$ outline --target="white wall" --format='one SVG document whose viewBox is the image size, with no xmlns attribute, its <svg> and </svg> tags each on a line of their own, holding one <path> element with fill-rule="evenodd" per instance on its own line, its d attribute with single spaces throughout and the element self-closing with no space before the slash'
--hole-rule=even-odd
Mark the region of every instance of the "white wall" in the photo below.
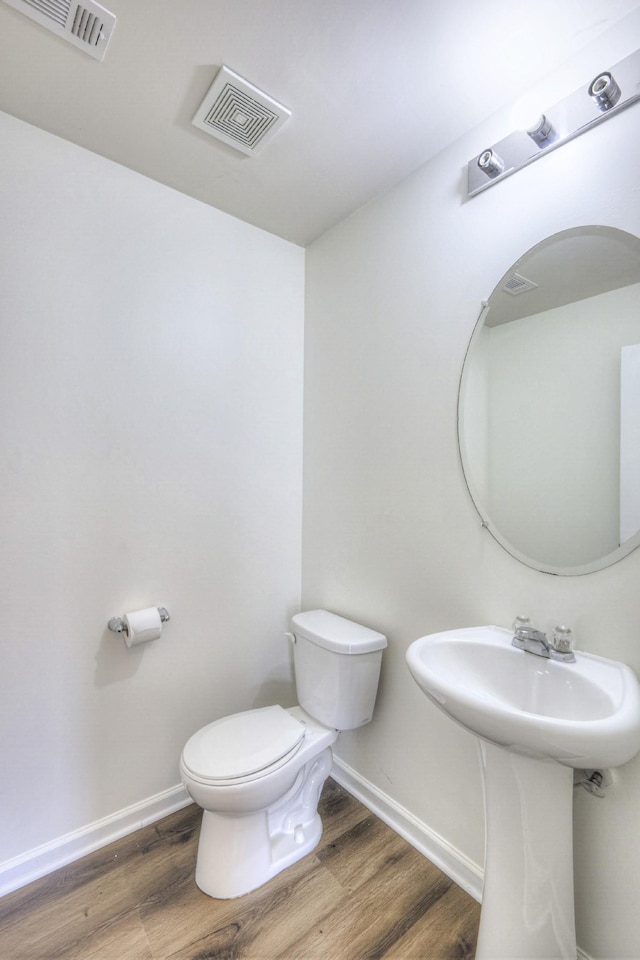
<svg viewBox="0 0 640 960">
<path fill-rule="evenodd" d="M 620 440 L 620 538 L 622 543 L 635 536 L 640 529 L 640 343 L 629 343 L 621 349 L 620 419 L 621 423 Z"/>
<path fill-rule="evenodd" d="M 0 862 L 179 784 L 178 759 L 184 742 L 200 725 L 228 712 L 293 697 L 287 644 L 282 635 L 300 602 L 302 372 L 304 255 L 303 250 L 3 114 L 0 118 L 2 173 L 0 185 L 0 512 L 0 731 Z M 130 651 L 105 625 L 112 615 L 164 603 L 172 618 L 159 641 Z"/>
<path fill-rule="evenodd" d="M 517 613 L 527 613 L 544 628 L 561 620 L 574 626 L 580 648 L 623 660 L 640 672 L 639 551 L 600 573 L 571 578 L 543 575 L 513 560 L 482 528 L 464 484 L 456 442 L 456 400 L 461 366 L 481 305 L 510 264 L 549 234 L 582 224 L 605 224 L 640 235 L 640 192 L 638 188 L 639 106 L 635 106 L 469 201 L 462 200 L 468 160 L 512 129 L 506 113 L 491 120 L 448 149 L 398 187 L 343 222 L 308 249 L 305 384 L 305 502 L 303 552 L 303 604 L 323 606 L 383 631 L 389 637 L 376 715 L 371 726 L 341 736 L 337 748 L 340 757 L 366 779 L 480 865 L 483 857 L 483 810 L 475 741 L 430 705 L 409 676 L 403 655 L 411 640 L 438 630 L 483 623 L 510 624 Z M 601 802 L 581 791 L 576 797 L 577 941 L 594 958 L 637 958 L 640 935 L 637 895 L 640 878 L 640 757 L 621 769 L 611 797 Z M 635 15 L 556 78 L 559 98 L 640 46 L 640 18 Z"/>
</svg>

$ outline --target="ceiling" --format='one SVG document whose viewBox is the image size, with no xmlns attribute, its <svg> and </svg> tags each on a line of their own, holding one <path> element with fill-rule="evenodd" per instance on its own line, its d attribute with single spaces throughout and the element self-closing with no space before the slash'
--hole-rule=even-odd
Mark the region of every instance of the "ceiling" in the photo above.
<svg viewBox="0 0 640 960">
<path fill-rule="evenodd" d="M 639 5 L 635 0 L 401 0 L 102 0 L 119 19 L 103 63 L 93 59 L 0 1 L 0 109 L 295 243 L 306 245 L 374 196 L 393 186 L 440 150 L 515 98 Z M 193 127 L 191 119 L 222 63 L 292 110 L 292 117 L 258 155 L 250 158 Z"/>
<path fill-rule="evenodd" d="M 530 250 L 502 277 L 489 298 L 490 309 L 485 319 L 485 326 L 490 327 L 533 316 L 573 303 L 616 290 L 632 284 L 640 284 L 640 240 L 635 236 L 615 228 L 591 225 L 566 230 L 547 238 Z M 514 295 L 505 289 L 504 284 L 515 276 L 535 284 L 532 289 L 524 289 Z"/>
</svg>

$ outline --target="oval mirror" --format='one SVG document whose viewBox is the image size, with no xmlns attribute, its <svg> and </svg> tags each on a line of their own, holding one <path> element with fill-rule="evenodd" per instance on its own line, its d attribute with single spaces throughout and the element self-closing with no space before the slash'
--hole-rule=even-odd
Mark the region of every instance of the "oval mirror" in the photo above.
<svg viewBox="0 0 640 960">
<path fill-rule="evenodd" d="M 610 227 L 586 226 L 557 233 L 532 248 L 506 272 L 483 307 L 464 361 L 458 404 L 458 437 L 465 479 L 482 521 L 498 542 L 521 562 L 546 573 L 569 575 L 585 574 L 615 563 L 640 544 L 640 238 Z"/>
</svg>

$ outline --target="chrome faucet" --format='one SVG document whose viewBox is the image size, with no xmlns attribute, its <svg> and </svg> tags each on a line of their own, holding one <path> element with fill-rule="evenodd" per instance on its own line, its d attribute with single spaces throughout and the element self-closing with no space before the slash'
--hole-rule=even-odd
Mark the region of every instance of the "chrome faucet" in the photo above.
<svg viewBox="0 0 640 960">
<path fill-rule="evenodd" d="M 514 635 L 512 641 L 512 645 L 528 653 L 550 659 L 566 662 L 575 662 L 575 655 L 571 649 L 571 631 L 565 627 L 556 627 L 553 638 L 550 642 L 546 634 L 525 622 L 518 622 L 521 618 L 517 618 L 514 627 Z"/>
</svg>

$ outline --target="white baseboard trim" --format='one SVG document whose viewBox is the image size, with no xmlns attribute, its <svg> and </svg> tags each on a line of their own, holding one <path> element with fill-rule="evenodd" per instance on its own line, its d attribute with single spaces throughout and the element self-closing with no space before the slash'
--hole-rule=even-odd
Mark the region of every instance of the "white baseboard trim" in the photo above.
<svg viewBox="0 0 640 960">
<path fill-rule="evenodd" d="M 424 823 L 340 759 L 334 756 L 331 775 L 336 781 L 426 857 L 478 902 L 482 901 L 483 870 Z M 577 960 L 592 960 L 591 956 L 577 947 Z"/>
<path fill-rule="evenodd" d="M 16 857 L 0 863 L 0 897 L 5 895 L 82 857 L 183 808 L 193 802 L 183 786 L 179 785 L 130 806 L 78 830 L 74 831 Z M 336 781 L 447 875 L 479 903 L 482 898 L 483 870 L 434 831 L 339 758 L 334 757 L 331 775 Z M 589 954 L 578 948 L 576 960 L 592 960 Z"/>
<path fill-rule="evenodd" d="M 331 775 L 336 781 L 447 875 L 478 902 L 482 900 L 483 870 L 424 823 L 359 774 L 343 761 L 335 757 Z"/>
<path fill-rule="evenodd" d="M 130 806 L 85 827 L 67 834 L 18 856 L 0 863 L 0 897 L 5 895 L 90 853 L 117 840 L 186 806 L 192 801 L 183 786 L 179 785 Z"/>
</svg>

